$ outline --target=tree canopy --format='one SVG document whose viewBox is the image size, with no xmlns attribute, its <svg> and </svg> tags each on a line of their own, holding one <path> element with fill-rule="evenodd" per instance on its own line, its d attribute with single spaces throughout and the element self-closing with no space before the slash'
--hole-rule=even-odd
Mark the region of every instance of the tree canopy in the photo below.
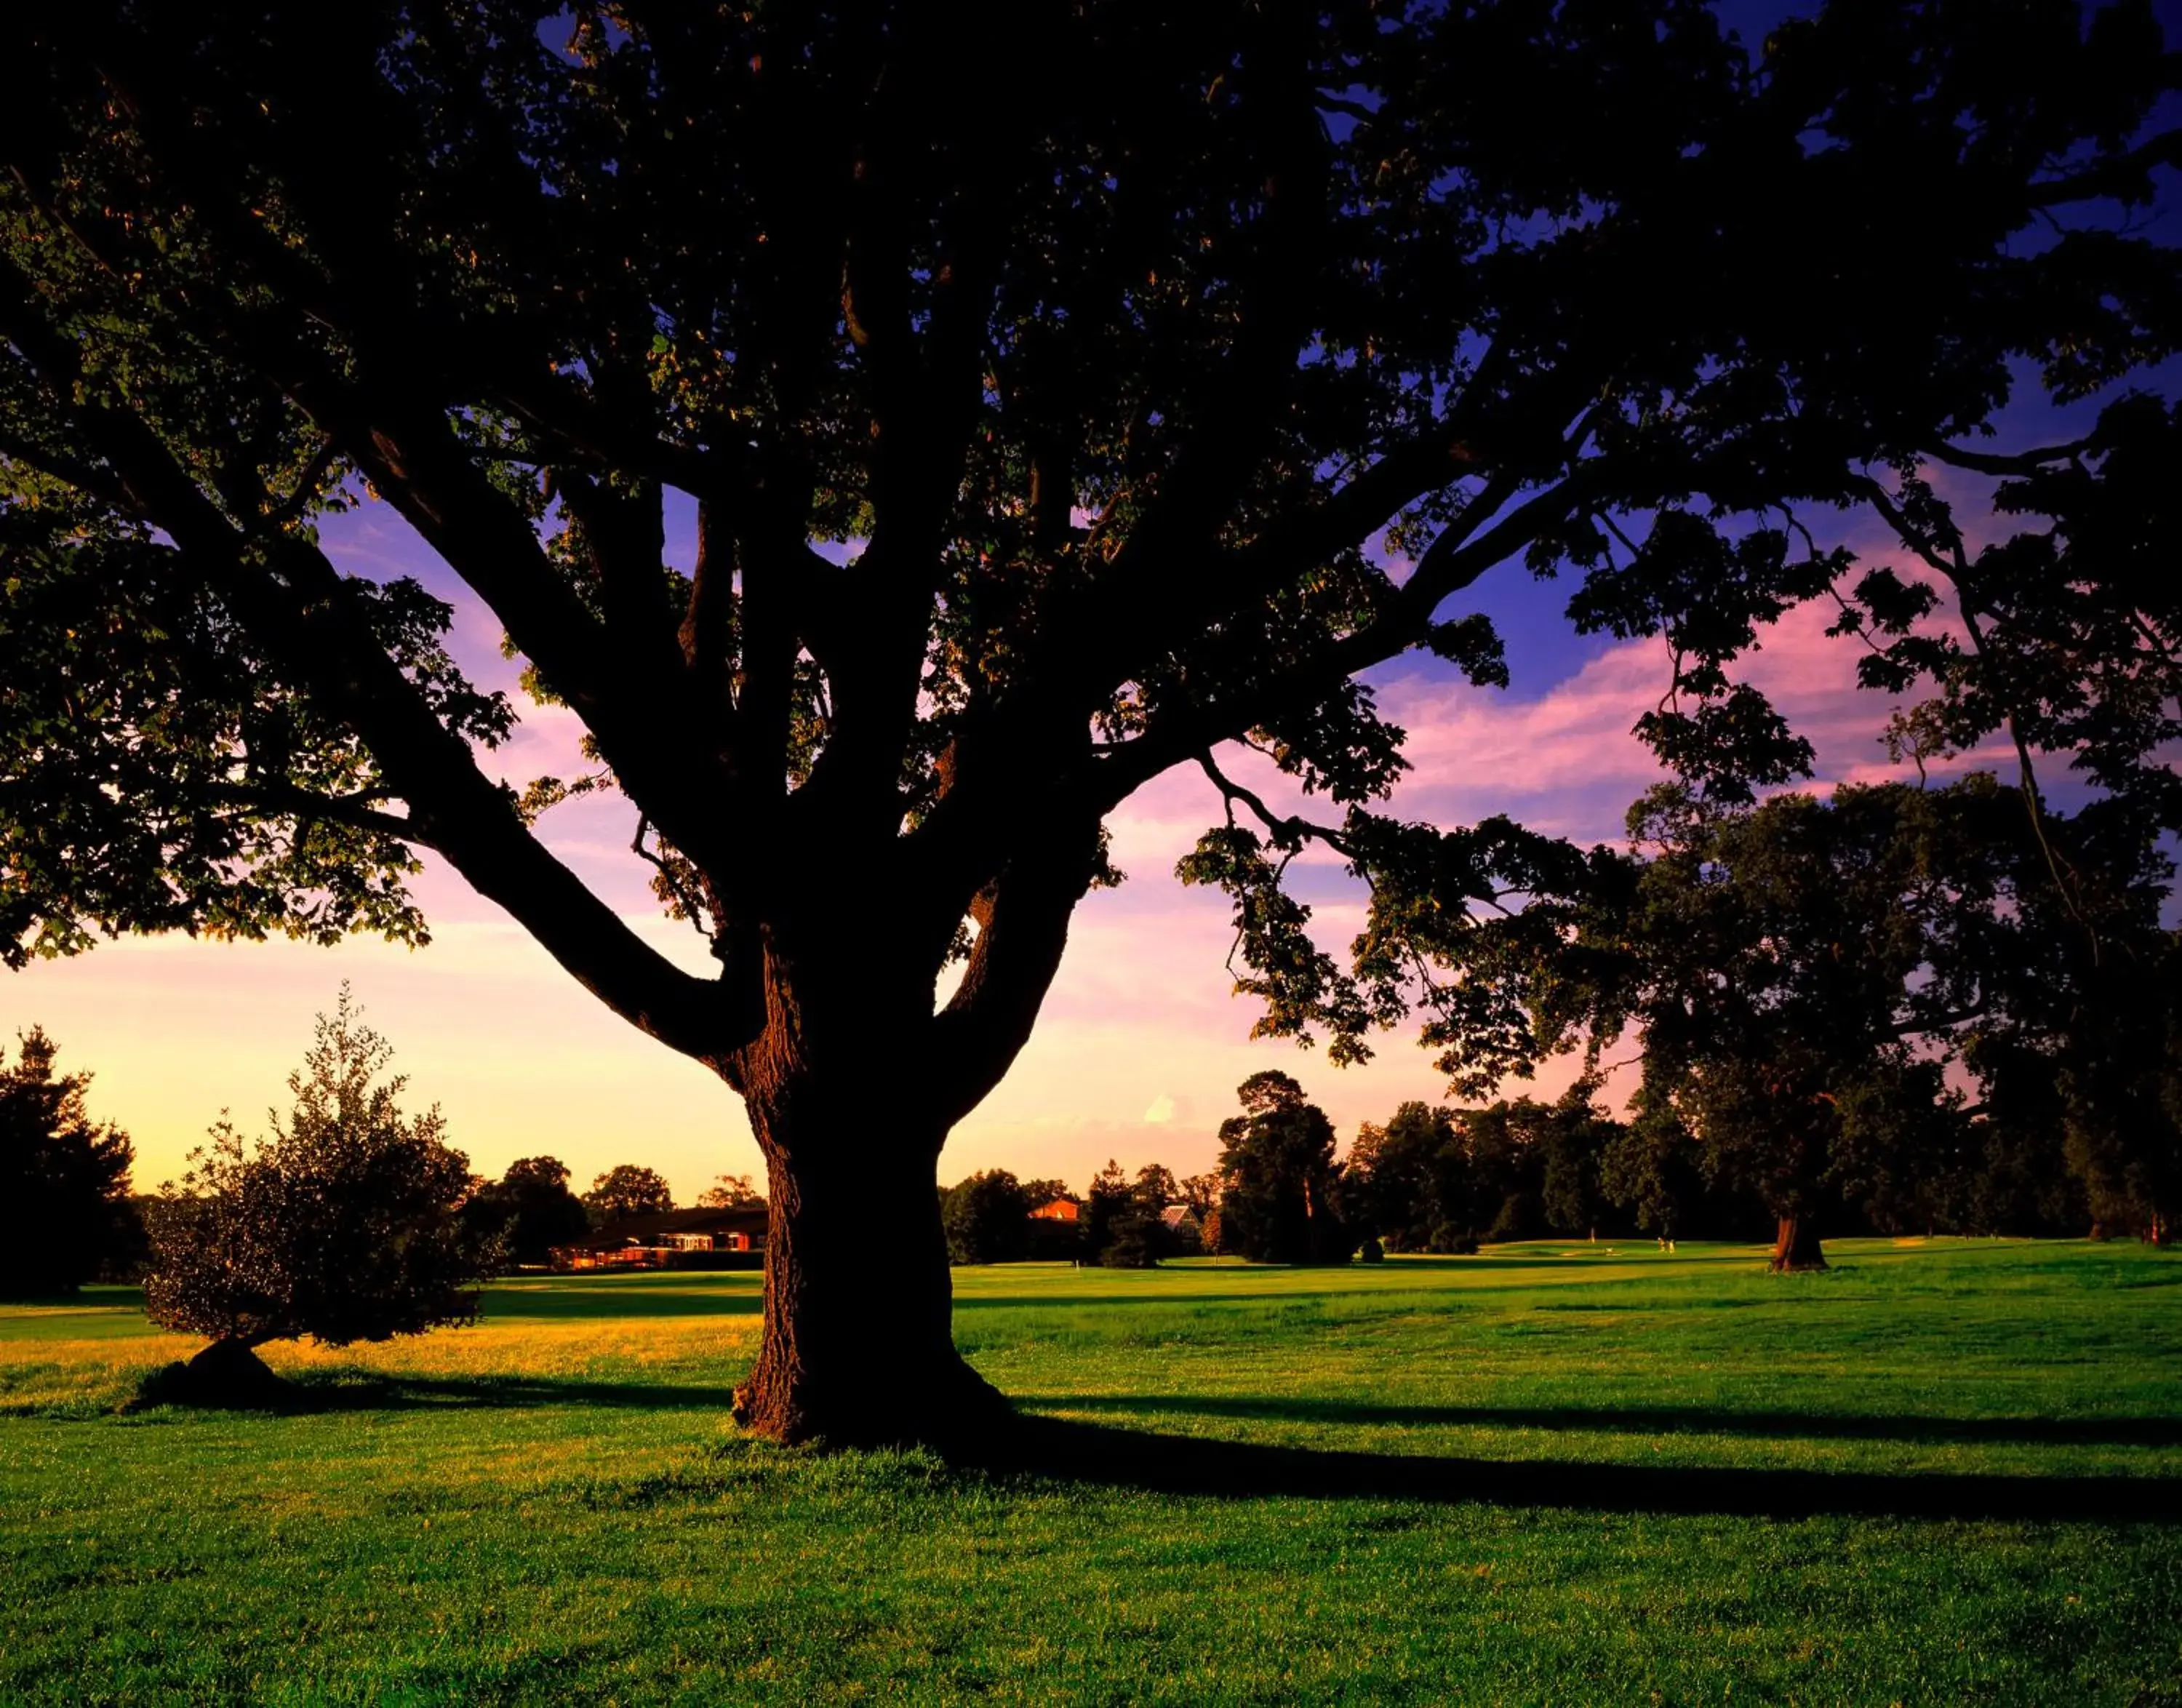
<svg viewBox="0 0 2182 1708">
<path fill-rule="evenodd" d="M 595 1219 L 602 1224 L 642 1214 L 670 1212 L 675 1207 L 670 1184 L 655 1170 L 639 1165 L 619 1164 L 597 1176 L 581 1200 Z"/>
<path fill-rule="evenodd" d="M 1847 573 L 1803 518 L 1839 505 L 1889 506 L 1951 562 L 1912 472 L 1929 458 L 1968 460 L 2026 376 L 2062 400 L 2093 396 L 2174 348 L 2174 252 L 2114 219 L 2182 149 L 2141 127 L 2174 72 L 2146 2 L 1835 5 L 1746 42 L 1697 0 L 1257 5 L 677 9 L 490 0 L 429 12 L 373 0 L 287 25 L 255 8 L 89 0 L 25 20 L 0 145 L 0 955 L 72 952 L 108 931 L 424 934 L 408 881 L 429 850 L 502 907 L 607 1006 L 744 1093 L 769 1168 L 771 1316 L 746 1413 L 786 1436 L 983 1395 L 947 1345 L 943 1234 L 917 1212 L 928 1273 L 877 1320 L 853 1273 L 837 1289 L 810 1269 L 902 1232 L 878 1205 L 928 1195 L 938 1148 L 1027 1039 L 1080 898 L 1106 882 L 1105 816 L 1152 777 L 1200 765 L 1230 805 L 1184 872 L 1231 892 L 1265 1029 L 1360 1056 L 1371 1029 L 1416 1010 L 1463 1072 L 1505 1066 L 1515 1016 L 1494 992 L 1447 977 L 1475 907 L 1559 881 L 1569 854 L 1511 824 L 1421 828 L 1371 815 L 1406 762 L 1360 672 L 1421 647 L 1482 684 L 1505 679 L 1498 637 L 1448 602 L 1498 566 L 1573 571 L 1578 624 L 1669 640 L 1671 692 L 1642 729 L 1679 769 L 1731 788 L 1792 776 L 1808 751 L 1731 665 L 1789 604 L 1838 592 L 1884 663 L 1942 678 L 1970 724 L 1993 718 L 1954 662 L 1902 652 L 1916 592 Z M 2135 679 L 2096 668 L 2110 633 L 2168 657 L 2175 638 L 2135 535 L 2078 525 L 2081 481 L 2138 480 L 2120 435 L 2025 469 L 2024 501 L 2071 518 L 2054 546 L 1974 566 L 2032 634 L 2050 595 L 2068 606 L 2060 675 L 2117 704 Z M 396 510 L 503 629 L 531 690 L 581 720 L 587 769 L 503 785 L 481 759 L 515 714 L 456 668 L 437 593 L 343 573 L 318 526 L 368 495 Z M 557 801 L 602 789 L 626 797 L 662 904 L 702 934 L 717 973 L 684 972 L 584 886 L 536 829 Z M 1304 840 L 1328 843 L 1375 890 L 1370 923 L 1347 965 L 1319 947 L 1281 874 Z M 1348 817 L 1323 826 L 1271 811 L 1216 754 L 1243 740 Z M 883 1169 L 847 1139 L 873 1077 L 897 1094 Z M 695 553 L 667 561 L 667 503 L 694 507 Z M 1066 77 L 989 75 L 991 42 Z"/>
<path fill-rule="evenodd" d="M 584 1203 L 568 1188 L 568 1168 L 551 1156 L 521 1158 L 512 1163 L 499 1181 L 484 1184 L 471 1193 L 462 1206 L 463 1220 L 480 1241 L 498 1243 L 508 1262 L 521 1267 L 545 1266 L 554 1247 L 574 1242 L 590 1229 L 590 1218 Z"/>
<path fill-rule="evenodd" d="M 716 1208 L 762 1207 L 766 1200 L 748 1175 L 723 1175 L 698 1195 L 697 1207 Z"/>
</svg>

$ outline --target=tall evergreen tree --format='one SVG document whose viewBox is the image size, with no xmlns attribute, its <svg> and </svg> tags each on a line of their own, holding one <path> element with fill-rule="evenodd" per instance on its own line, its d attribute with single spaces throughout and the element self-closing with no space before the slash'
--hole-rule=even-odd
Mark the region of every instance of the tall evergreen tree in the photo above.
<svg viewBox="0 0 2182 1708">
<path fill-rule="evenodd" d="M 115 1258 L 133 1250 L 141 1234 L 129 1194 L 133 1149 L 128 1136 L 111 1123 L 94 1123 L 87 1110 L 88 1073 L 57 1074 L 57 1047 L 41 1029 L 21 1035 L 12 1066 L 0 1054 L 0 1202 L 7 1206 L 7 1231 L 0 1244 L 0 1298 L 70 1293 Z"/>
</svg>

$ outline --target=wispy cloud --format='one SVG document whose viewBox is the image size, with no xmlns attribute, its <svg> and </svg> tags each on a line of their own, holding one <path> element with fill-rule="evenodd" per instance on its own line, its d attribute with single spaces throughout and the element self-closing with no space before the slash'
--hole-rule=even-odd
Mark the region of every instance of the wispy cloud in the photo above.
<svg viewBox="0 0 2182 1708">
<path fill-rule="evenodd" d="M 635 1033 L 601 1009 L 512 923 L 436 863 L 418 884 L 437 936 L 415 955 L 368 941 L 335 949 L 135 940 L 0 982 L 0 1035 L 36 1020 L 59 1039 L 65 1064 L 97 1071 L 92 1106 L 137 1137 L 142 1184 L 169 1177 L 223 1106 L 253 1126 L 308 1043 L 309 1018 L 346 976 L 396 1049 L 418 1103 L 441 1102 L 456 1141 L 487 1172 L 538 1151 L 561 1156 L 583 1180 L 623 1160 L 661 1167 L 687 1196 L 717 1173 L 760 1167 L 739 1103 L 711 1073 Z M 993 1165 L 1082 1181 L 1109 1156 L 1193 1171 L 1210 1166 L 1237 1084 L 1266 1067 L 1293 1072 L 1332 1113 L 1344 1138 L 1409 1097 L 1437 1101 L 1445 1087 L 1411 1034 L 1388 1034 L 1373 1063 L 1343 1073 L 1283 1041 L 1250 1039 L 1253 1008 L 1230 994 L 1228 903 L 1216 893 L 1181 890 L 1172 864 L 1221 813 L 1218 792 L 1191 766 L 1153 781 L 1114 815 L 1115 856 L 1131 881 L 1086 901 L 1038 1030 L 1006 1081 L 961 1125 L 941 1166 L 947 1178 Z M 1655 641 L 1570 647 L 1567 674 L 1508 695 L 1470 687 L 1435 667 L 1401 666 L 1379 676 L 1383 709 L 1410 732 L 1411 774 L 1392 804 L 1399 814 L 1450 826 L 1500 812 L 1582 841 L 1617 838 L 1626 804 L 1660 774 L 1631 727 L 1665 688 L 1669 661 Z M 1854 688 L 1856 644 L 1825 635 L 1830 613 L 1816 606 L 1790 614 L 1740 668 L 1817 744 L 1821 787 L 1897 774 L 1876 741 L 1890 702 Z M 665 953 L 697 971 L 709 965 L 695 933 L 656 916 L 643 867 L 627 850 L 635 819 L 625 801 L 573 801 L 543 821 L 546 841 Z M 514 740 L 483 762 L 512 783 L 583 768 L 574 715 L 525 703 Z M 435 575 L 429 552 L 388 512 L 370 506 L 329 531 L 343 565 L 363 574 Z M 482 682 L 512 686 L 496 621 L 473 600 L 460 599 L 451 645 Z M 1330 946 L 1355 929 L 1360 901 L 1323 857 L 1304 873 Z M 1286 807 L 1306 804 L 1259 756 L 1238 751 L 1231 763 Z M 1550 1095 L 1571 1077 L 1565 1063 L 1536 1088 Z"/>
</svg>

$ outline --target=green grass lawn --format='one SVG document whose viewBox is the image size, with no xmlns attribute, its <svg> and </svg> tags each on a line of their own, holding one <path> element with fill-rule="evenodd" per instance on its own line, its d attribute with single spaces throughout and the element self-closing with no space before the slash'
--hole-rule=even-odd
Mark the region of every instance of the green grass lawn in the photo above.
<svg viewBox="0 0 2182 1708">
<path fill-rule="evenodd" d="M 1830 1274 L 1769 1278 L 1755 1248 L 1548 1244 L 1325 1273 L 1194 1263 L 1139 1274 L 1028 1266 L 957 1272 L 957 1338 L 976 1364 L 1040 1420 L 1009 1466 L 953 1467 L 924 1454 L 806 1454 L 740 1439 L 723 1413 L 758 1327 L 757 1277 L 741 1273 L 519 1280 L 493 1287 L 479 1326 L 374 1348 L 271 1348 L 304 1400 L 283 1416 L 125 1409 L 144 1373 L 193 1346 L 152 1332 L 125 1290 L 0 1315 L 0 1700 L 362 1701 L 1707 1701 L 2182 1704 L 2182 1258 L 2121 1245 L 1869 1241 L 1836 1243 Z"/>
</svg>

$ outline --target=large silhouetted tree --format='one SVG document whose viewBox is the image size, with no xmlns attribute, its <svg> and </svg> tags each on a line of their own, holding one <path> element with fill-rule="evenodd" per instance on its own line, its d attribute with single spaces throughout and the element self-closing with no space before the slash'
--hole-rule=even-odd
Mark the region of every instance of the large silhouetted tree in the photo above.
<svg viewBox="0 0 2182 1708">
<path fill-rule="evenodd" d="M 993 1395 L 953 1351 L 934 1162 L 950 1127 L 993 1088 L 1027 1038 L 1119 801 L 1176 765 L 1214 770 L 1236 812 L 1189 867 L 1236 894 L 1248 979 L 1277 1034 L 1324 1031 L 1344 1059 L 1418 1001 L 1459 1062 L 1504 1062 L 1508 1010 L 1488 991 L 1432 980 L 1478 899 L 1546 879 L 1559 854 L 1506 825 L 1447 835 L 1365 817 L 1404 763 L 1359 672 L 1421 646 L 1483 682 L 1505 675 L 1490 624 L 1443 608 L 1487 572 L 1521 561 L 1587 573 L 1583 622 L 1670 637 L 1675 694 L 1646 732 L 1693 774 L 1786 774 L 1804 750 L 1727 665 L 1772 614 L 1827 589 L 1845 566 L 1780 524 L 1779 507 L 1864 502 L 1906 461 L 1975 440 L 2022 363 L 2063 391 L 2102 385 L 2170 348 L 2171 254 L 2082 210 L 2144 198 L 2175 141 L 2137 134 L 2170 69 L 2146 4 L 1841 5 L 1746 44 L 1697 0 L 1259 4 L 678 8 L 492 0 L 429 10 L 363 0 L 286 25 L 257 7 L 85 0 L 18 23 L 0 142 L 0 531 L 8 671 L 0 704 L 0 942 L 14 960 L 132 929 L 422 934 L 406 880 L 429 850 L 505 909 L 616 1013 L 712 1068 L 745 1099 L 768 1168 L 767 1318 L 740 1413 L 778 1437 L 934 1435 L 990 1412 Z M 442 645 L 449 608 L 414 584 L 344 575 L 319 546 L 317 522 L 368 491 L 398 511 L 501 625 L 532 688 L 582 721 L 594 768 L 504 789 L 479 762 L 513 714 L 461 678 Z M 538 813 L 595 787 L 626 796 L 664 904 L 702 932 L 717 972 L 681 971 L 588 890 L 534 831 Z M 1277 874 L 1308 836 L 1336 846 L 1376 896 L 1353 968 L 1319 950 Z M 1280 817 L 1217 771 L 1217 744 L 1246 736 L 1354 816 L 1322 829 Z M 695 500 L 695 555 L 666 563 L 662 502 Z"/>
<path fill-rule="evenodd" d="M 1958 1058 L 1976 1075 L 1983 1055 L 2004 1044 L 2046 1052 L 2065 1088 L 2057 1101 L 2090 1121 L 2103 1040 L 2113 1038 L 2115 982 L 2081 934 L 2062 931 L 2046 858 L 2064 858 L 2085 893 L 2115 891 L 2101 907 L 2102 932 L 2135 978 L 2158 964 L 2157 911 L 2169 871 L 2133 800 L 2111 801 L 2034 828 L 1991 775 L 1976 773 L 1948 788 L 1843 785 L 1827 800 L 1787 793 L 1752 807 L 1725 805 L 1680 785 L 1659 785 L 1631 809 L 1631 857 L 1598 850 L 1570 892 L 1474 934 L 1469 973 L 1529 1004 L 1526 1037 L 1544 1050 L 1584 1045 L 1590 1060 L 1626 1032 L 1642 1046 L 1642 1082 L 1632 1129 L 1602 1151 L 1602 1184 L 1656 1225 L 1669 1225 L 1677 1193 L 1667 1182 L 1680 1141 L 1688 1140 L 1709 1180 L 1759 1200 L 1777 1219 L 1776 1268 L 1823 1267 L 1819 1225 L 1827 1206 L 1846 1201 L 1903 1207 L 1974 1138 L 1947 1068 Z M 2162 1041 L 2128 1051 L 2129 1107 L 2157 1104 Z M 2082 1093 L 2065 1090 L 2069 1067 L 2082 1073 Z"/>
<path fill-rule="evenodd" d="M 1983 1208 L 2048 1232 L 2057 1214 L 2080 1206 L 2102 1230 L 2133 1230 L 2157 1244 L 2170 1244 L 2182 1214 L 2182 935 L 2163 921 L 2170 904 L 2174 872 L 2148 790 L 2124 789 L 2065 816 L 2035 805 L 2035 834 L 2023 837 L 2009 917 L 1986 962 L 1994 999 L 1963 1051 L 1985 1118 L 1980 1135 L 2001 1194 Z M 2057 1150 L 2077 1195 L 2057 1191 Z"/>
</svg>

